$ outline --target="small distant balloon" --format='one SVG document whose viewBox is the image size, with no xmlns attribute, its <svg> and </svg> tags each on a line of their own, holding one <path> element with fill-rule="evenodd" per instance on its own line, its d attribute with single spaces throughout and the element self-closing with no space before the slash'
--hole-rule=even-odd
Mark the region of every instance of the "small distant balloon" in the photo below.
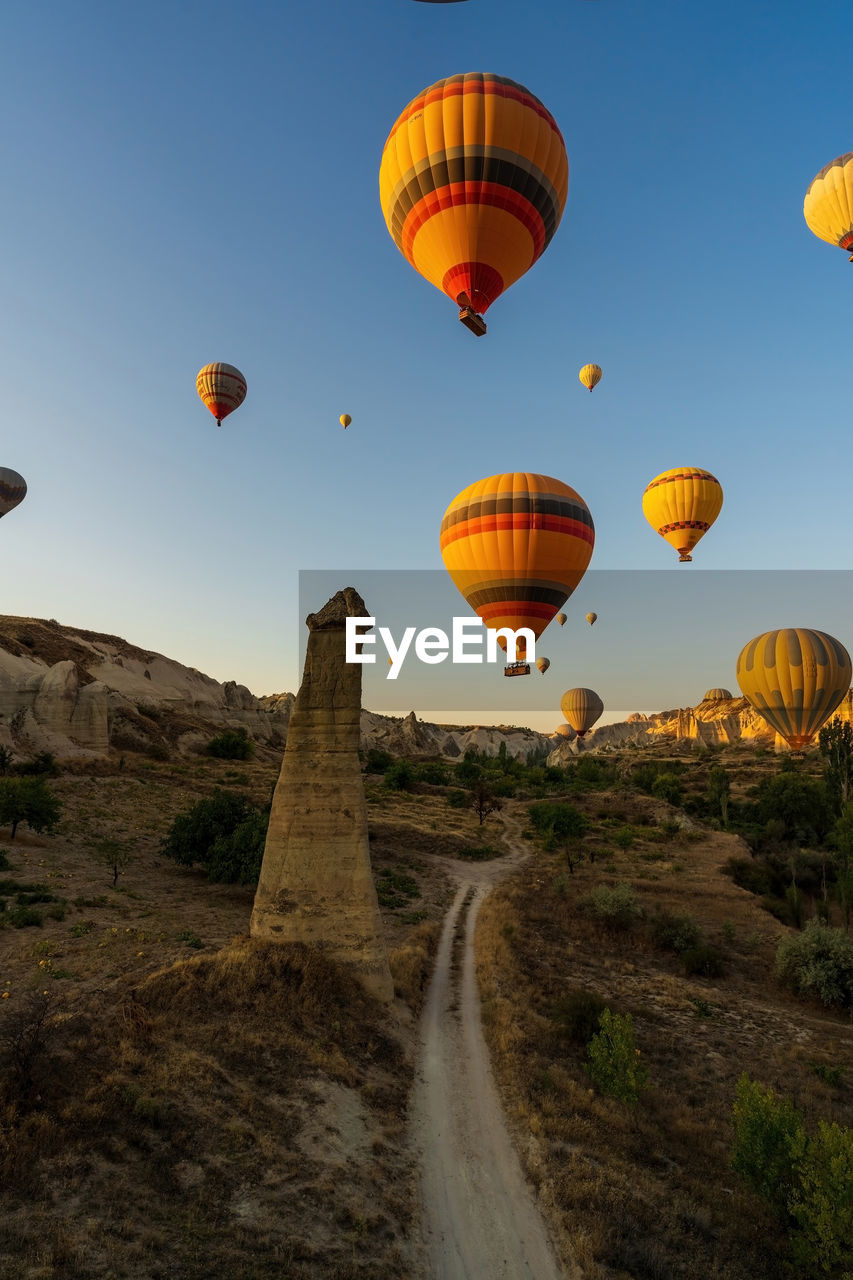
<svg viewBox="0 0 853 1280">
<path fill-rule="evenodd" d="M 13 469 L 0 466 L 0 518 L 19 505 L 27 494 L 27 484 L 23 477 Z"/>
<path fill-rule="evenodd" d="M 598 694 L 591 689 L 579 687 L 568 690 L 561 700 L 561 709 L 567 721 L 577 734 L 581 740 L 603 713 L 604 705 Z"/>
<path fill-rule="evenodd" d="M 221 426 L 222 420 L 241 405 L 246 397 L 247 385 L 244 376 L 236 367 L 220 362 L 214 362 L 203 367 L 197 375 L 196 384 L 198 395 L 216 419 L 217 425 Z"/>
<path fill-rule="evenodd" d="M 586 620 L 590 626 L 594 625 L 598 617 L 597 613 L 593 612 L 586 613 Z"/>
<path fill-rule="evenodd" d="M 563 723 L 558 725 L 555 731 L 555 734 L 571 741 L 577 736 L 575 730 L 568 723 Z"/>
<path fill-rule="evenodd" d="M 579 379 L 584 386 L 591 392 L 600 381 L 602 377 L 602 368 L 596 364 L 587 364 L 580 369 L 579 374 Z"/>
<path fill-rule="evenodd" d="M 345 429 L 351 424 L 352 420 L 351 416 L 347 413 L 341 414 L 339 420 L 344 429 Z"/>
<path fill-rule="evenodd" d="M 549 659 L 546 657 L 541 657 L 536 659 L 536 666 L 543 675 L 549 668 L 551 664 Z"/>
<path fill-rule="evenodd" d="M 567 615 L 561 612 L 557 614 L 556 619 L 558 623 L 561 627 L 566 623 L 567 619 Z"/>
<path fill-rule="evenodd" d="M 732 700 L 733 696 L 729 690 L 721 687 L 714 687 L 706 691 L 703 696 L 702 702 L 715 701 Z"/>
</svg>

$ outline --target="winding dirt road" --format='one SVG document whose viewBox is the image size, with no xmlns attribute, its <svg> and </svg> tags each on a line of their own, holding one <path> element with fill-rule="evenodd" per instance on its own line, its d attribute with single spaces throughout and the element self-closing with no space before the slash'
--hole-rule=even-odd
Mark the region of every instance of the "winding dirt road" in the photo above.
<svg viewBox="0 0 853 1280">
<path fill-rule="evenodd" d="M 496 1089 L 482 1030 L 479 995 L 475 974 L 473 938 L 478 910 L 490 888 L 527 857 L 518 822 L 511 810 L 504 813 L 505 840 L 511 851 L 507 857 L 486 863 L 466 865 L 441 859 L 458 888 L 445 920 L 421 1024 L 420 1054 L 413 1100 L 413 1138 L 421 1169 L 423 1239 L 433 1280 L 566 1280 L 557 1262 L 542 1219 L 511 1141 Z"/>
</svg>

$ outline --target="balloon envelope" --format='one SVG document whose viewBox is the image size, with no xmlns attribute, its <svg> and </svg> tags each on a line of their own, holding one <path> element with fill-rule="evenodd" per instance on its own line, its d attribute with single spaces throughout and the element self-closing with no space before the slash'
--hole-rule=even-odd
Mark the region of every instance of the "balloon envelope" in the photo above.
<svg viewBox="0 0 853 1280">
<path fill-rule="evenodd" d="M 704 693 L 702 702 L 713 701 L 732 700 L 733 696 L 731 692 L 724 688 L 716 687 L 708 690 Z"/>
<path fill-rule="evenodd" d="M 340 416 L 339 420 L 341 424 L 345 429 L 351 424 L 352 420 L 351 416 L 345 413 Z"/>
<path fill-rule="evenodd" d="M 762 633 L 745 646 L 737 659 L 736 674 L 741 690 L 754 709 L 796 750 L 806 746 L 843 700 L 851 684 L 851 656 L 838 640 L 820 631 L 798 628 L 788 628 Z"/>
<path fill-rule="evenodd" d="M 712 474 L 699 468 L 679 467 L 661 473 L 647 485 L 643 495 L 643 513 L 650 524 L 679 554 L 679 561 L 684 562 L 692 560 L 691 551 L 708 530 L 718 515 L 723 503 L 722 486 Z"/>
<path fill-rule="evenodd" d="M 853 151 L 838 157 L 820 171 L 810 184 L 804 200 L 803 214 L 810 230 L 819 238 L 848 252 L 853 251 Z"/>
<path fill-rule="evenodd" d="M 590 626 L 594 625 L 597 619 L 598 614 L 594 612 L 586 613 L 586 620 Z"/>
<path fill-rule="evenodd" d="M 556 615 L 556 619 L 558 623 L 562 627 L 567 620 L 567 614 L 561 612 Z"/>
<path fill-rule="evenodd" d="M 23 477 L 16 471 L 10 468 L 0 467 L 0 517 L 6 514 L 22 502 L 27 492 L 27 484 Z"/>
<path fill-rule="evenodd" d="M 550 660 L 546 657 L 541 657 L 536 660 L 536 665 L 540 672 L 543 674 L 550 668 Z"/>
<path fill-rule="evenodd" d="M 441 523 L 440 544 L 444 564 L 459 591 L 489 629 L 529 627 L 536 640 L 577 586 L 587 567 L 594 547 L 594 525 L 587 505 L 574 489 L 555 478 L 533 473 L 505 473 L 480 480 L 464 489 L 449 505 Z M 505 639 L 499 638 L 498 643 L 505 649 Z"/>
<path fill-rule="evenodd" d="M 568 163 L 563 138 L 551 114 L 529 90 L 510 79 L 489 73 L 464 73 L 434 83 L 415 97 L 397 119 L 384 146 L 379 178 L 381 206 L 388 230 L 401 253 L 421 275 L 461 306 L 482 313 L 539 258 L 551 240 L 562 217 L 568 189 Z"/>
<path fill-rule="evenodd" d="M 587 364 L 580 369 L 579 374 L 579 379 L 584 386 L 591 392 L 600 381 L 602 377 L 602 368 L 596 364 Z"/>
<path fill-rule="evenodd" d="M 567 739 L 568 741 L 572 741 L 577 736 L 575 731 L 568 723 L 564 723 L 557 726 L 555 734 Z"/>
<path fill-rule="evenodd" d="M 245 378 L 236 367 L 220 362 L 215 362 L 202 367 L 197 376 L 196 385 L 198 394 L 220 425 L 223 419 L 241 405 L 246 396 L 247 386 Z"/>
<path fill-rule="evenodd" d="M 562 712 L 567 722 L 575 731 L 581 739 L 600 717 L 604 709 L 604 705 L 598 694 L 591 689 L 579 687 L 568 690 L 563 696 L 560 704 Z"/>
</svg>

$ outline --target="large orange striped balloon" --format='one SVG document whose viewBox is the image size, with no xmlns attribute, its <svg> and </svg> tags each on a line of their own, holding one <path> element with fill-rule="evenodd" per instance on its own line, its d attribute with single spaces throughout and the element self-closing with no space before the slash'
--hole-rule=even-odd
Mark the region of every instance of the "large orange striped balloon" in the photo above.
<svg viewBox="0 0 853 1280">
<path fill-rule="evenodd" d="M 594 524 L 586 503 L 573 488 L 554 478 L 534 473 L 506 473 L 482 479 L 462 491 L 449 505 L 442 520 L 440 538 L 442 559 L 455 585 L 486 626 L 495 629 L 529 627 L 537 639 L 576 588 L 590 561 L 594 544 Z"/>
<path fill-rule="evenodd" d="M 679 562 L 688 562 L 693 559 L 690 553 L 717 517 L 722 507 L 723 493 L 720 483 L 711 473 L 695 467 L 677 467 L 658 475 L 646 486 L 642 502 L 643 512 L 650 524 L 679 554 Z"/>
<path fill-rule="evenodd" d="M 562 136 L 550 112 L 525 87 L 507 78 L 488 73 L 465 73 L 438 81 L 415 97 L 398 118 L 385 144 L 379 175 L 381 205 L 388 229 L 400 251 L 417 271 L 465 310 L 483 314 L 499 295 L 530 268 L 547 247 L 561 219 L 568 191 L 568 161 Z"/>
<path fill-rule="evenodd" d="M 247 392 L 246 379 L 236 367 L 220 362 L 215 362 L 202 367 L 197 376 L 196 385 L 199 396 L 217 420 L 217 425 L 221 426 L 222 420 L 242 404 Z"/>
</svg>

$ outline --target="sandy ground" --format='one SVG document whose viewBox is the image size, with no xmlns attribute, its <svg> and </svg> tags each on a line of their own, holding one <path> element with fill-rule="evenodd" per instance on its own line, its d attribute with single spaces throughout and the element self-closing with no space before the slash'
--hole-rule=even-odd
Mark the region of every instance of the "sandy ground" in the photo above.
<svg viewBox="0 0 853 1280">
<path fill-rule="evenodd" d="M 422 1219 L 425 1251 L 431 1276 L 438 1280 L 554 1280 L 563 1278 L 534 1198 L 513 1147 L 497 1093 L 482 1030 L 479 993 L 476 983 L 473 940 L 478 908 L 494 884 L 520 863 L 527 854 L 519 839 L 520 824 L 511 812 L 505 812 L 505 838 L 512 852 L 507 858 L 471 865 L 440 858 L 458 887 L 446 916 L 421 1025 L 420 1051 L 412 1108 L 412 1138 L 421 1168 Z"/>
</svg>

